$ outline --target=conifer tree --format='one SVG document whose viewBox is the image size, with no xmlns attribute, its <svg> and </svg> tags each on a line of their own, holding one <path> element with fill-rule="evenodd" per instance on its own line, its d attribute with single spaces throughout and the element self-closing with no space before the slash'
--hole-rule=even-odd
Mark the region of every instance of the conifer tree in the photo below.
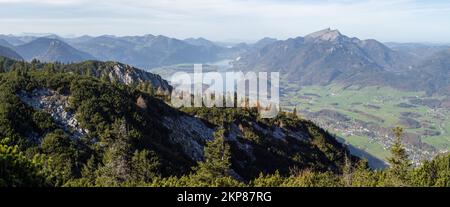
<svg viewBox="0 0 450 207">
<path fill-rule="evenodd" d="M 91 77 L 93 77 L 93 72 L 89 67 L 86 71 L 86 76 Z"/>
<path fill-rule="evenodd" d="M 83 178 L 87 179 L 89 182 L 93 184 L 95 181 L 95 173 L 97 166 L 96 167 L 95 157 L 92 155 L 85 165 L 83 167 L 81 173 Z"/>
<path fill-rule="evenodd" d="M 390 150 L 392 156 L 388 158 L 388 160 L 390 167 L 389 171 L 389 175 L 392 180 L 392 184 L 397 185 L 403 186 L 408 185 L 408 174 L 411 168 L 411 164 L 405 149 L 401 143 L 403 134 L 403 129 L 399 127 L 393 128 L 393 131 L 395 136 L 395 140 Z"/>
<path fill-rule="evenodd" d="M 345 153 L 344 161 L 343 174 L 343 179 L 344 183 L 346 186 L 350 186 L 352 185 L 353 175 L 353 168 L 351 160 L 348 155 L 349 154 Z"/>
<path fill-rule="evenodd" d="M 112 142 L 109 147 L 106 151 L 103 158 L 103 166 L 97 171 L 98 175 L 96 181 L 96 183 L 102 186 L 113 186 L 121 184 L 123 182 L 130 180 L 130 171 L 131 149 L 130 138 L 129 134 L 125 120 L 116 120 L 112 128 L 112 132 L 114 140 L 110 140 Z"/>
<path fill-rule="evenodd" d="M 103 82 L 108 83 L 110 82 L 110 80 L 108 76 L 105 72 L 103 72 L 100 78 Z"/>
<path fill-rule="evenodd" d="M 41 187 L 50 186 L 45 178 L 39 171 L 36 165 L 30 160 L 19 150 L 18 146 L 13 147 L 5 145 L 0 145 L 0 187 Z"/>
<path fill-rule="evenodd" d="M 4 68 L 4 62 L 2 59 L 0 62 L 0 73 L 2 73 L 6 71 Z"/>
<path fill-rule="evenodd" d="M 225 130 L 222 128 L 216 131 L 214 135 L 214 140 L 208 142 L 205 148 L 204 153 L 205 160 L 199 163 L 197 173 L 197 177 L 200 182 L 207 184 L 212 182 L 216 179 L 224 178 L 230 176 L 230 169 L 231 165 L 230 158 L 230 147 L 225 143 L 224 136 Z"/>
<path fill-rule="evenodd" d="M 368 165 L 368 161 L 366 160 L 360 160 L 356 165 L 353 170 L 352 175 L 352 186 L 357 187 L 372 187 L 376 186 L 376 181 L 374 181 L 372 174 L 372 172 L 369 167 Z"/>
<path fill-rule="evenodd" d="M 131 160 L 131 176 L 134 182 L 149 182 L 157 176 L 158 176 L 158 171 L 157 171 L 160 165 L 160 164 L 159 160 L 156 154 L 152 151 L 144 150 L 140 151 L 136 150 L 133 155 L 132 159 Z"/>
</svg>

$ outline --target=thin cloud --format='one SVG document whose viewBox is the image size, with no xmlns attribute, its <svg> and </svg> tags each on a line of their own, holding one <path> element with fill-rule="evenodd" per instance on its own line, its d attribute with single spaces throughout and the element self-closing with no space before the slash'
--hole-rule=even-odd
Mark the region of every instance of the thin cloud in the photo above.
<svg viewBox="0 0 450 207">
<path fill-rule="evenodd" d="M 450 3 L 445 1 L 385 0 L 375 0 L 359 1 L 351 0 L 329 1 L 316 1 L 306 0 L 300 1 L 286 0 L 282 1 L 268 0 L 154 0 L 147 1 L 131 0 L 99 0 L 95 1 L 79 0 L 0 0 L 0 21 L 4 26 L 0 29 L 0 33 L 41 32 L 52 32 L 60 34 L 105 34 L 130 35 L 151 33 L 168 35 L 181 38 L 202 36 L 213 39 L 237 39 L 252 40 L 267 36 L 284 39 L 301 35 L 328 27 L 339 28 L 344 34 L 366 38 L 374 38 L 386 41 L 417 41 L 450 42 L 450 28 L 441 27 L 450 21 Z M 13 25 L 20 21 L 20 25 Z M 41 31 L 29 31 L 37 29 Z"/>
</svg>

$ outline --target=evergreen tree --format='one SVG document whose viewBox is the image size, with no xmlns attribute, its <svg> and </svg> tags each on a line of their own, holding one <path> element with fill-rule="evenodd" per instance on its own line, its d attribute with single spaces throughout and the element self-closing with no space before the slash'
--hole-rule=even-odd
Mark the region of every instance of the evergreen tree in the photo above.
<svg viewBox="0 0 450 207">
<path fill-rule="evenodd" d="M 6 70 L 4 68 L 4 61 L 2 60 L 0 60 L 0 73 L 4 73 Z"/>
<path fill-rule="evenodd" d="M 377 181 L 371 170 L 368 165 L 368 161 L 366 160 L 360 160 L 355 166 L 352 173 L 352 186 L 357 187 L 373 187 L 377 186 Z"/>
<path fill-rule="evenodd" d="M 22 152 L 20 152 L 18 147 L 16 146 L 13 147 L 5 145 L 0 145 L 0 187 L 38 187 L 49 186 L 49 184 L 46 180 L 45 176 L 40 173 L 36 165 L 30 160 L 25 157 Z"/>
<path fill-rule="evenodd" d="M 343 180 L 345 185 L 348 186 L 352 186 L 353 174 L 353 168 L 351 160 L 348 155 L 349 154 L 345 153 L 344 161 L 343 174 Z"/>
<path fill-rule="evenodd" d="M 279 173 L 279 171 L 276 171 L 275 174 L 271 175 L 264 176 L 261 172 L 259 176 L 259 177 L 255 179 L 251 182 L 251 186 L 254 187 L 279 187 L 283 184 L 284 180 L 284 179 Z"/>
<path fill-rule="evenodd" d="M 122 183 L 130 180 L 130 169 L 131 149 L 130 138 L 125 120 L 117 120 L 113 125 L 112 131 L 114 140 L 110 140 L 110 145 L 104 154 L 103 159 L 103 166 L 97 170 L 97 175 L 96 184 L 102 186 L 116 186 Z"/>
<path fill-rule="evenodd" d="M 421 166 L 413 170 L 411 177 L 412 183 L 414 186 L 423 187 L 423 186 L 430 187 L 450 187 L 450 154 L 445 155 L 440 155 L 436 157 L 430 161 L 424 161 Z"/>
<path fill-rule="evenodd" d="M 44 69 L 45 73 L 49 74 L 53 74 L 55 71 L 54 64 L 50 63 L 49 63 L 45 64 L 43 71 Z"/>
<path fill-rule="evenodd" d="M 55 182 L 56 185 L 61 186 L 66 182 L 71 179 L 75 177 L 75 172 L 78 170 L 76 165 L 78 157 L 77 151 L 75 147 L 75 144 L 66 133 L 61 130 L 55 130 L 55 131 L 46 135 L 42 141 L 41 146 L 42 151 L 46 154 L 46 159 L 51 159 L 51 162 L 46 163 L 52 171 Z"/>
<path fill-rule="evenodd" d="M 147 93 L 153 96 L 156 94 L 155 89 L 151 82 L 147 81 L 146 83 L 145 90 Z"/>
<path fill-rule="evenodd" d="M 97 168 L 96 161 L 95 162 L 95 157 L 92 155 L 85 165 L 83 167 L 81 173 L 83 178 L 85 178 L 89 183 L 93 185 L 95 181 L 96 175 L 95 177 L 95 172 Z"/>
<path fill-rule="evenodd" d="M 95 76 L 93 75 L 93 71 L 89 68 L 87 69 L 86 70 L 86 76 L 91 77 Z"/>
<path fill-rule="evenodd" d="M 392 156 L 388 158 L 388 160 L 390 167 L 389 171 L 389 175 L 393 183 L 391 184 L 402 186 L 408 185 L 408 174 L 411 168 L 411 164 L 405 149 L 402 144 L 403 129 L 399 127 L 393 128 L 393 131 L 395 136 L 395 140 L 390 150 Z"/>
<path fill-rule="evenodd" d="M 38 59 L 34 58 L 33 59 L 31 62 L 32 65 L 36 65 L 40 63 L 40 61 Z"/>
<path fill-rule="evenodd" d="M 155 153 L 151 151 L 145 150 L 140 151 L 136 150 L 133 155 L 131 162 L 131 176 L 133 180 L 134 181 L 140 183 L 146 183 L 151 182 L 154 178 L 158 176 L 158 169 L 160 165 L 159 159 Z"/>
<path fill-rule="evenodd" d="M 102 79 L 100 80 L 106 83 L 109 83 L 110 81 L 109 77 L 106 72 L 103 72 L 101 75 L 100 79 Z"/>
<path fill-rule="evenodd" d="M 204 162 L 200 162 L 198 167 L 197 174 L 197 179 L 202 183 L 209 184 L 213 183 L 215 179 L 225 178 L 230 176 L 230 169 L 231 165 L 230 158 L 230 147 L 225 143 L 224 136 L 225 131 L 222 127 L 215 132 L 214 136 L 214 140 L 208 142 L 205 148 L 204 153 L 205 158 Z"/>
</svg>

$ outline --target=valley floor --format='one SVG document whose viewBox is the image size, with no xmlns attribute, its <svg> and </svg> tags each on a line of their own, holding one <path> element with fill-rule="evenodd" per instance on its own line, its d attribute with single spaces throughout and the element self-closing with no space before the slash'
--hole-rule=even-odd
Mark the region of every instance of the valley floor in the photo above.
<svg viewBox="0 0 450 207">
<path fill-rule="evenodd" d="M 296 106 L 301 115 L 316 122 L 321 126 L 345 140 L 345 142 L 381 160 L 385 160 L 394 137 L 390 129 L 396 126 L 404 127 L 407 133 L 405 140 L 408 152 L 416 165 L 420 160 L 429 159 L 440 153 L 444 153 L 450 151 L 450 111 L 449 107 L 450 103 L 449 97 L 427 96 L 422 92 L 405 92 L 386 87 L 372 87 L 360 88 L 352 86 L 346 88 L 340 85 L 300 87 L 294 84 L 288 84 L 283 91 L 282 104 L 291 109 Z"/>
</svg>

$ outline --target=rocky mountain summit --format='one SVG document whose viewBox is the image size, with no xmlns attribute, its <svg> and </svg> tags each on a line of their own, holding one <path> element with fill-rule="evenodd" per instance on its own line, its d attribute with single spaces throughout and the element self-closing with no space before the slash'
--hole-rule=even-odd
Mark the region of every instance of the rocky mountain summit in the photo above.
<svg viewBox="0 0 450 207">
<path fill-rule="evenodd" d="M 402 50 L 394 50 L 374 39 L 362 40 L 355 37 L 349 37 L 342 34 L 337 30 L 332 30 L 328 28 L 302 37 L 291 38 L 286 40 L 273 42 L 258 50 L 246 52 L 234 61 L 233 65 L 236 70 L 251 71 L 278 71 L 284 80 L 301 85 L 328 85 L 334 83 L 345 85 L 375 86 L 389 86 L 405 90 L 423 90 L 437 93 L 437 88 L 447 87 L 442 84 L 440 73 L 432 73 L 428 63 L 434 61 L 434 68 L 442 68 L 445 72 L 445 66 L 437 65 L 438 60 L 432 60 L 442 56 L 443 52 L 435 54 L 420 62 L 413 55 Z"/>
</svg>

